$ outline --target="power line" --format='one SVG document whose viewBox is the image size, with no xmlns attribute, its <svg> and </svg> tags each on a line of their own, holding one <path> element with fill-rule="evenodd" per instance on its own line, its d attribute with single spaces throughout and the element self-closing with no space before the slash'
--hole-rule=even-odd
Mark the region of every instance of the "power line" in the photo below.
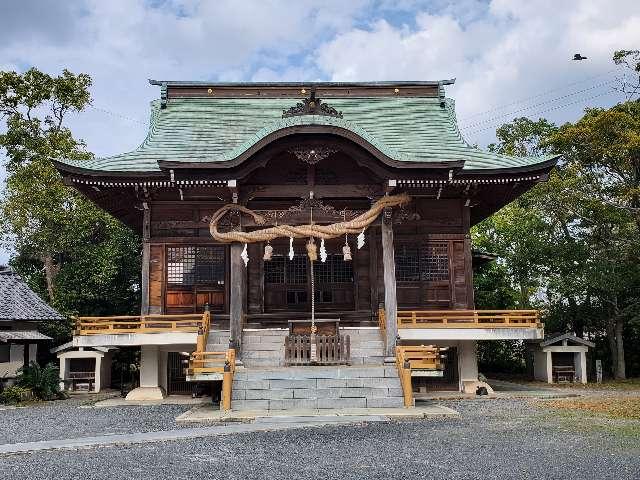
<svg viewBox="0 0 640 480">
<path fill-rule="evenodd" d="M 572 86 L 587 82 L 594 79 L 607 75 L 616 71 L 616 69 L 612 69 L 608 71 L 600 74 L 585 78 L 585 79 L 569 83 L 563 86 L 552 89 L 518 100 L 492 108 L 488 110 L 475 113 L 467 116 L 466 118 L 469 119 L 491 113 L 495 111 L 505 109 L 505 108 L 527 102 L 536 98 L 542 97 L 548 94 L 565 89 Z"/>
<path fill-rule="evenodd" d="M 538 103 L 520 108 L 516 110 L 482 120 L 474 123 L 463 125 L 463 128 L 472 128 L 484 125 L 506 117 L 510 117 L 520 112 L 529 110 L 554 102 L 596 89 L 610 84 L 615 82 L 615 78 L 608 81 L 596 84 L 588 88 L 573 92 Z"/>
<path fill-rule="evenodd" d="M 570 106 L 578 104 L 597 98 L 607 95 L 611 93 L 610 91 L 605 91 L 593 96 L 580 99 L 576 101 L 553 107 L 545 109 L 535 112 L 535 116 L 536 115 L 569 107 Z M 496 127 L 498 125 L 494 124 L 479 128 L 478 128 L 464 132 L 464 136 L 468 136 L 482 132 Z"/>
<path fill-rule="evenodd" d="M 134 118 L 118 113 L 109 110 L 104 108 L 93 106 L 95 105 L 88 105 L 88 107 L 96 111 L 107 114 L 111 116 L 125 120 L 145 126 L 149 124 L 138 119 Z"/>
</svg>

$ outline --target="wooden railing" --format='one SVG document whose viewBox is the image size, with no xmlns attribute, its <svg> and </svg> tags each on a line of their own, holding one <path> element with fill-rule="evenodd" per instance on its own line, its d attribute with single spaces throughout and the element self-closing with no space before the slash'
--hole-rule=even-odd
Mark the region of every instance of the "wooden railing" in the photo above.
<svg viewBox="0 0 640 480">
<path fill-rule="evenodd" d="M 75 319 L 76 326 L 75 335 L 116 334 L 149 333 L 184 332 L 199 332 L 207 320 L 208 311 L 204 314 L 162 315 L 128 316 L 98 317 L 79 317 Z"/>
<path fill-rule="evenodd" d="M 379 308 L 378 313 L 378 324 L 379 328 L 382 332 L 386 330 L 386 313 L 384 309 L 385 308 Z"/>
<path fill-rule="evenodd" d="M 412 377 L 412 370 L 429 371 L 438 371 L 444 368 L 441 359 L 439 347 L 430 346 L 396 346 L 396 364 L 402 387 L 405 407 L 412 407 L 414 402 L 413 398 Z"/>
<path fill-rule="evenodd" d="M 316 358 L 312 360 L 311 356 L 312 342 L 311 335 L 289 335 L 285 337 L 285 365 L 290 366 L 296 365 L 296 366 L 317 364 L 318 365 L 331 365 L 348 364 L 350 361 L 350 335 L 316 335 L 315 340 Z"/>
<path fill-rule="evenodd" d="M 224 373 L 226 365 L 232 373 L 235 372 L 235 349 L 230 349 L 225 352 L 194 352 L 190 355 L 189 366 L 187 369 L 187 374 L 191 375 L 217 373 Z"/>
<path fill-rule="evenodd" d="M 434 310 L 414 311 L 398 310 L 397 315 L 398 329 L 417 328 L 542 328 L 538 310 L 450 310 L 438 311 Z"/>
<path fill-rule="evenodd" d="M 196 352 L 205 352 L 207 344 L 211 321 L 211 315 L 209 310 L 205 310 L 203 314 L 202 321 L 201 325 L 199 326 L 197 339 L 196 346 Z"/>
<path fill-rule="evenodd" d="M 222 384 L 222 395 L 220 407 L 223 410 L 231 410 L 231 396 L 233 380 L 233 376 L 235 372 L 235 349 L 229 349 L 225 352 L 193 352 L 190 357 L 189 364 L 186 373 L 190 376 L 201 374 L 209 374 L 218 373 L 223 375 Z"/>
</svg>

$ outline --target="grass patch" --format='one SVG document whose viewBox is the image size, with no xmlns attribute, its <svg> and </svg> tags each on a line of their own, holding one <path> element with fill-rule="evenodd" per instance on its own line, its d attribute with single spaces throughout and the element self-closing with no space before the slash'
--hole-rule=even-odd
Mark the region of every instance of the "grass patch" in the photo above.
<svg viewBox="0 0 640 480">
<path fill-rule="evenodd" d="M 606 417 L 634 420 L 640 420 L 640 397 L 609 397 L 605 398 L 576 398 L 550 401 L 546 401 L 542 404 L 548 408 L 564 410 L 579 411 L 583 411 L 608 416 Z"/>
<path fill-rule="evenodd" d="M 640 378 L 634 378 L 623 380 L 612 380 L 614 379 L 605 380 L 601 383 L 591 382 L 586 384 L 576 383 L 555 383 L 551 384 L 544 382 L 536 381 L 520 376 L 496 375 L 490 375 L 490 379 L 500 380 L 533 387 L 538 387 L 542 389 L 555 388 L 565 389 L 570 388 L 586 390 L 627 391 L 640 391 Z"/>
</svg>

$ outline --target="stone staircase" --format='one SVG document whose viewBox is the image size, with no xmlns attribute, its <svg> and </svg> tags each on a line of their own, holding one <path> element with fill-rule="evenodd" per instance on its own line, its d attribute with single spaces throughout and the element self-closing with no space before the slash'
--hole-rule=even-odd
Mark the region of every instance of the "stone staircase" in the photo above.
<svg viewBox="0 0 640 480">
<path fill-rule="evenodd" d="M 243 330 L 242 347 L 242 362 L 244 366 L 248 368 L 261 367 L 273 367 L 284 366 L 284 346 L 285 338 L 288 334 L 288 329 L 279 328 L 261 329 L 245 329 Z"/>
<path fill-rule="evenodd" d="M 341 328 L 341 334 L 349 335 L 351 340 L 351 365 L 382 365 L 384 362 L 384 345 L 379 327 L 348 327 L 346 328 Z"/>
<path fill-rule="evenodd" d="M 226 351 L 229 347 L 229 340 L 230 334 L 229 330 L 210 330 L 208 336 L 206 348 L 206 351 L 211 352 L 222 352 Z"/>
<path fill-rule="evenodd" d="M 371 366 L 330 366 L 263 368 L 241 368 L 235 371 L 233 384 L 231 409 L 236 410 L 272 410 L 399 407 L 403 407 L 403 395 L 397 371 L 394 365 Z"/>
</svg>

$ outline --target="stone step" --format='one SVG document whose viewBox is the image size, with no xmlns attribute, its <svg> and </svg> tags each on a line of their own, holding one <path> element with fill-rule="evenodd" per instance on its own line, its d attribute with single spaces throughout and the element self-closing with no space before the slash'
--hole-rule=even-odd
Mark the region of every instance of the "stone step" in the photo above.
<svg viewBox="0 0 640 480">
<path fill-rule="evenodd" d="M 284 357 L 284 349 L 279 349 L 277 350 L 253 350 L 249 351 L 243 350 L 242 356 L 243 360 L 256 359 L 280 359 Z"/>
<path fill-rule="evenodd" d="M 280 359 L 243 359 L 242 362 L 245 367 L 251 368 L 280 367 L 284 367 L 284 360 Z"/>
<path fill-rule="evenodd" d="M 352 357 L 350 361 L 350 365 L 354 366 L 371 365 L 382 365 L 384 362 L 385 356 L 368 356 L 366 357 Z"/>
<path fill-rule="evenodd" d="M 392 365 L 366 366 L 332 366 L 265 368 L 248 368 L 245 361 L 245 368 L 236 370 L 232 392 L 232 409 L 241 410 L 253 409 L 276 410 L 311 408 L 312 409 L 401 407 L 403 403 L 402 391 L 396 368 Z"/>
<path fill-rule="evenodd" d="M 243 380 L 256 380 L 263 379 L 267 380 L 280 379 L 339 379 L 362 378 L 380 378 L 393 377 L 397 378 L 397 371 L 395 365 L 354 367 L 346 366 L 324 366 L 292 367 L 272 369 L 241 369 L 236 371 L 235 378 Z"/>
<path fill-rule="evenodd" d="M 298 398 L 276 399 L 269 400 L 259 399 L 232 400 L 231 405 L 232 410 L 240 411 L 243 410 L 281 410 L 304 409 L 334 409 L 357 408 L 399 408 L 403 406 L 403 401 L 402 397 L 376 397 L 372 398 Z"/>
</svg>

